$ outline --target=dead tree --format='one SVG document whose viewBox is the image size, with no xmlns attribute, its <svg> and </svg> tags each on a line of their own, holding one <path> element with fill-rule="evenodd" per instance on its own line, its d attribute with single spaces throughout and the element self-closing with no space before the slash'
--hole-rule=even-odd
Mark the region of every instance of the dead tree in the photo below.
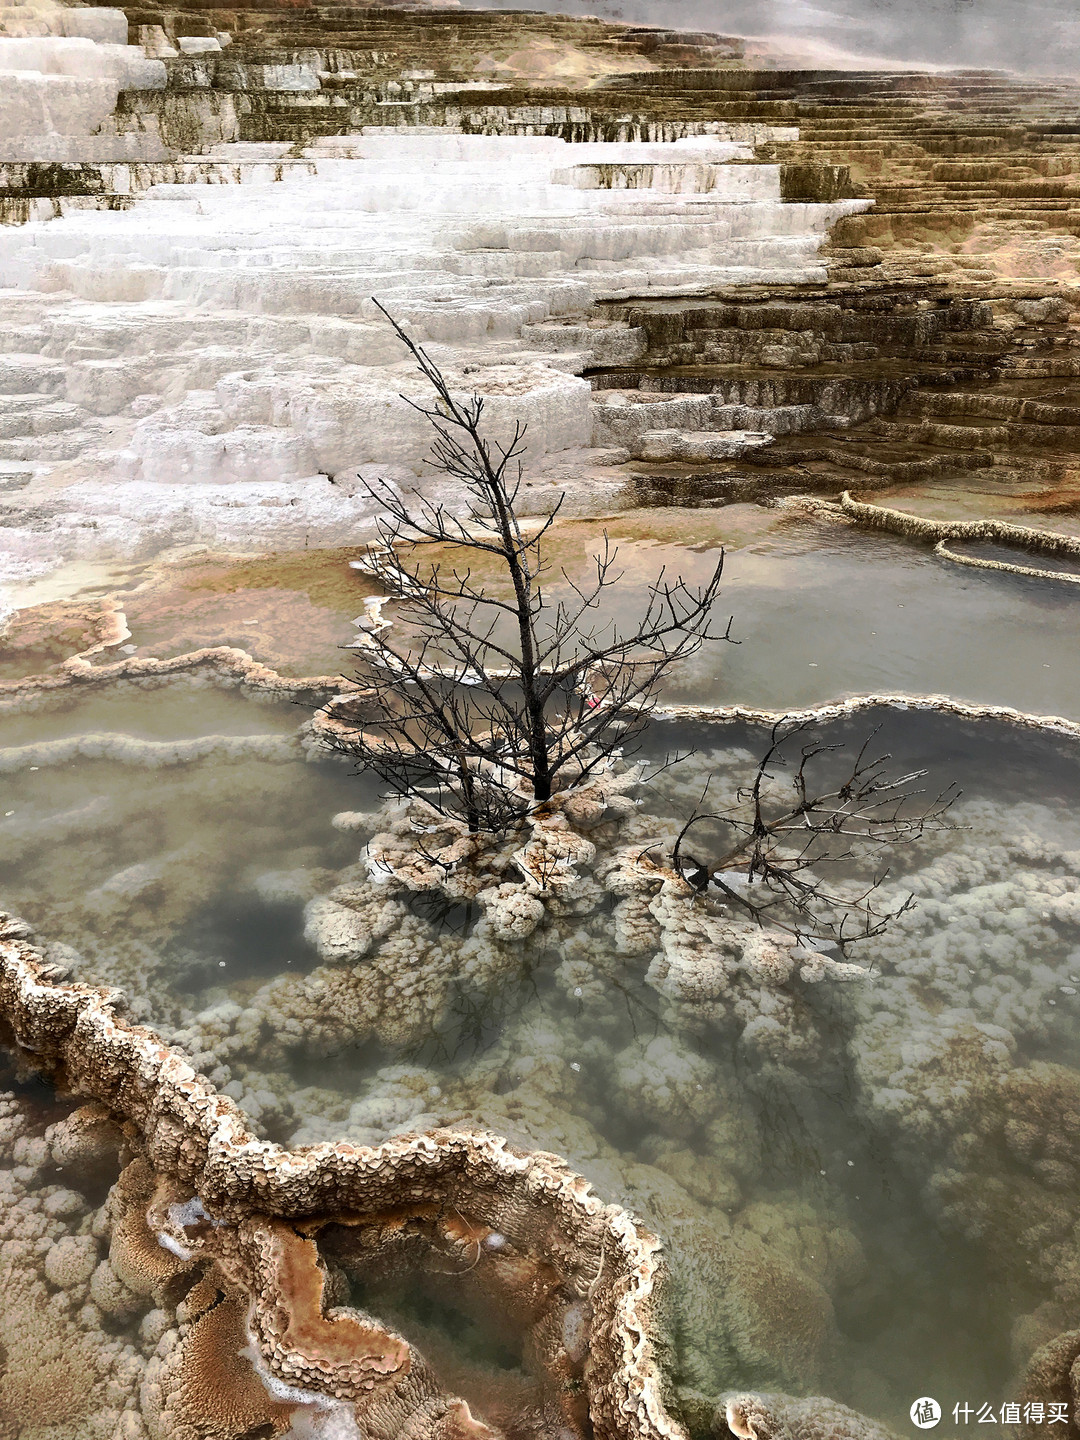
<svg viewBox="0 0 1080 1440">
<path fill-rule="evenodd" d="M 711 892 L 737 915 L 796 936 L 808 948 L 847 948 L 883 932 L 892 921 L 916 905 L 911 893 L 890 908 L 881 904 L 881 889 L 890 874 L 877 858 L 934 830 L 955 828 L 945 816 L 961 792 L 952 785 L 931 798 L 917 786 L 928 772 L 917 770 L 893 776 L 888 773 L 889 754 L 868 758 L 876 729 L 863 744 L 850 767 L 831 777 L 812 780 L 844 746 L 820 740 L 809 722 L 776 722 L 768 745 L 751 783 L 737 791 L 735 804 L 708 814 L 696 809 L 681 830 L 672 851 L 672 867 L 701 893 Z M 719 832 L 713 859 L 704 862 L 686 852 L 685 843 L 694 827 L 709 823 Z M 788 786 L 777 786 L 780 770 L 788 770 Z M 831 867 L 837 883 L 827 879 L 822 867 Z M 873 879 L 857 879 L 870 867 Z"/>
<path fill-rule="evenodd" d="M 517 514 L 525 431 L 519 424 L 505 446 L 483 435 L 483 398 L 457 399 L 435 363 L 380 306 L 435 395 L 432 404 L 406 401 L 433 426 L 433 466 L 459 484 L 461 507 L 404 498 L 385 481 L 364 485 L 380 509 L 376 540 L 362 566 L 386 594 L 368 600 L 360 647 L 366 660 L 361 713 L 335 711 L 334 743 L 404 798 L 422 798 L 436 814 L 466 824 L 470 832 L 502 832 L 517 825 L 530 810 L 613 763 L 646 728 L 666 671 L 714 639 L 730 640 L 730 620 L 721 631 L 711 623 L 723 571 L 723 553 L 706 584 L 696 589 L 662 571 L 650 586 L 644 616 L 626 632 L 602 614 L 619 577 L 616 549 L 605 540 L 587 586 L 559 571 L 573 598 L 549 602 L 544 589 L 552 574 L 541 545 L 560 511 L 558 504 L 529 529 Z M 917 787 L 926 771 L 889 776 L 887 754 L 869 760 L 870 736 L 845 774 L 831 780 L 824 773 L 841 746 L 821 741 L 807 724 L 780 721 L 749 784 L 721 811 L 692 813 L 669 852 L 670 867 L 702 895 L 761 926 L 788 931 L 807 948 L 847 948 L 879 933 L 915 903 L 910 895 L 890 907 L 880 902 L 888 868 L 859 883 L 877 856 L 941 827 L 957 793 L 951 788 L 928 801 Z M 704 862 L 687 853 L 688 836 L 706 822 L 716 827 L 711 860 Z M 494 563 L 508 583 L 501 595 L 473 574 L 472 563 Z M 390 598 L 405 621 L 394 640 L 380 607 Z M 778 794 L 777 773 L 787 768 L 791 791 Z M 439 546 L 440 554 L 424 559 L 426 546 Z"/>
<path fill-rule="evenodd" d="M 433 428 L 432 463 L 461 486 L 462 510 L 420 499 L 409 503 L 388 483 L 364 486 L 380 508 L 377 539 L 363 567 L 400 607 L 409 627 L 397 643 L 373 603 L 361 642 L 366 662 L 367 718 L 335 742 L 399 795 L 423 798 L 437 813 L 465 822 L 471 831 L 504 831 L 560 789 L 583 781 L 627 747 L 645 728 L 664 674 L 713 639 L 730 639 L 730 625 L 717 632 L 711 618 L 722 576 L 723 552 L 709 580 L 699 588 L 660 573 L 651 585 L 644 616 L 627 631 L 602 615 L 606 595 L 618 581 L 617 552 L 606 540 L 587 585 L 559 572 L 574 597 L 549 603 L 544 590 L 550 571 L 541 546 L 558 513 L 562 499 L 534 528 L 523 529 L 516 508 L 522 477 L 525 427 L 517 424 L 507 445 L 494 443 L 483 434 L 484 400 L 457 398 L 427 352 L 379 305 L 435 394 L 432 404 L 407 401 Z M 485 588 L 470 566 L 481 558 L 494 560 L 510 583 L 505 597 Z M 423 559 L 425 544 L 453 548 L 453 558 Z"/>
</svg>

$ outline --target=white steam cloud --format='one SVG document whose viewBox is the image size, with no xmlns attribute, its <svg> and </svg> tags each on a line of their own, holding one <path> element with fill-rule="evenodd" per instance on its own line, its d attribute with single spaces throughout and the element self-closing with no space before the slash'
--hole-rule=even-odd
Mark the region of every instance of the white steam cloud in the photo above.
<svg viewBox="0 0 1080 1440">
<path fill-rule="evenodd" d="M 505 4 L 464 0 L 476 8 L 518 9 L 522 7 L 752 37 L 770 41 L 770 64 L 847 68 L 910 65 L 932 68 L 988 68 L 1018 71 L 1033 75 L 1080 77 L 1080 8 L 1075 0 L 508 0 Z"/>
</svg>

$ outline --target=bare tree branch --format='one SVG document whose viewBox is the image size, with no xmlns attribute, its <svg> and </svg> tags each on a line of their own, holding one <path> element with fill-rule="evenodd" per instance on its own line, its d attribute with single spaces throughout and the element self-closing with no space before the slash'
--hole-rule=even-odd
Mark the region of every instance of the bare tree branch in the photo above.
<svg viewBox="0 0 1080 1440">
<path fill-rule="evenodd" d="M 433 428 L 432 464 L 460 484 L 461 512 L 423 499 L 407 504 L 389 483 L 376 481 L 364 486 L 379 507 L 378 542 L 368 553 L 363 568 L 408 613 L 410 643 L 392 642 L 384 625 L 367 625 L 356 645 L 368 664 L 363 712 L 348 729 L 335 728 L 335 743 L 403 796 L 420 795 L 440 814 L 464 821 L 471 830 L 504 830 L 559 790 L 580 783 L 643 732 L 666 671 L 713 639 L 731 640 L 730 627 L 715 631 L 710 617 L 722 582 L 723 553 L 706 585 L 696 588 L 661 573 L 651 585 L 643 620 L 625 635 L 615 623 L 599 620 L 605 596 L 621 577 L 615 567 L 618 551 L 606 540 L 595 560 L 595 578 L 581 586 L 561 572 L 575 599 L 547 605 L 540 580 L 549 568 L 540 548 L 563 504 L 561 499 L 528 534 L 524 532 L 515 507 L 522 479 L 525 427 L 517 424 L 507 444 L 490 441 L 481 430 L 484 400 L 456 398 L 434 361 L 376 301 L 434 392 L 434 402 L 407 401 Z M 427 543 L 496 559 L 509 582 L 513 597 L 492 594 L 474 579 L 471 567 L 422 558 Z"/>
<path fill-rule="evenodd" d="M 814 763 L 843 749 L 812 736 L 809 722 L 778 723 L 772 727 L 769 745 L 757 766 L 752 782 L 738 792 L 734 806 L 708 813 L 696 808 L 683 826 L 672 849 L 672 868 L 703 892 L 713 885 L 727 905 L 758 923 L 789 932 L 811 948 L 846 948 L 883 932 L 892 921 L 915 905 L 914 895 L 908 895 L 890 909 L 879 901 L 890 870 L 879 868 L 869 885 L 854 878 L 859 865 L 877 852 L 915 841 L 930 831 L 955 828 L 945 817 L 961 792 L 951 786 L 929 800 L 915 785 L 927 772 L 915 771 L 892 777 L 887 773 L 888 754 L 867 758 L 876 730 L 864 741 L 848 771 L 818 788 L 809 779 Z M 683 850 L 693 826 L 715 824 L 731 838 L 718 857 L 704 863 Z M 790 766 L 784 747 L 804 739 L 790 781 L 790 800 L 775 796 L 776 770 Z M 832 885 L 817 872 L 823 864 L 848 868 L 852 874 L 847 884 Z"/>
</svg>

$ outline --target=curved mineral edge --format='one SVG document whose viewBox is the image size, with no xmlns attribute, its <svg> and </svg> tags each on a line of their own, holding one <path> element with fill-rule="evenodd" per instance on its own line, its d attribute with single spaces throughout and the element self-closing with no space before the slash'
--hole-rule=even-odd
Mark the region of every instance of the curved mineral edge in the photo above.
<svg viewBox="0 0 1080 1440">
<path fill-rule="evenodd" d="M 660 1241 L 623 1208 L 604 1204 L 587 1182 L 553 1154 L 517 1150 L 492 1132 L 451 1129 L 394 1137 L 374 1148 L 337 1142 L 291 1152 L 250 1135 L 240 1110 L 149 1029 L 127 1023 L 118 1012 L 123 999 L 120 991 L 66 982 L 35 945 L 27 923 L 0 913 L 0 1017 L 35 1067 L 57 1078 L 66 1089 L 107 1106 L 179 1208 L 165 1213 L 207 1215 L 166 1248 L 186 1261 L 204 1251 L 227 1295 L 235 1285 L 251 1299 L 250 1326 L 273 1384 L 341 1398 L 340 1367 L 296 1344 L 295 1336 L 355 1333 L 386 1345 L 370 1399 L 355 1389 L 347 1398 L 397 1414 L 395 1434 L 414 1433 L 403 1419 L 393 1386 L 408 1383 L 431 1414 L 433 1380 L 419 1356 L 407 1357 L 407 1341 L 369 1328 L 379 1323 L 348 1309 L 303 1317 L 311 1296 L 291 1296 L 272 1276 L 312 1270 L 312 1251 L 284 1269 L 276 1234 L 292 1248 L 308 1243 L 297 1237 L 335 1223 L 386 1232 L 387 1217 L 449 1211 L 511 1240 L 528 1263 L 558 1272 L 565 1310 L 588 1314 L 588 1347 L 580 1362 L 580 1386 L 587 1401 L 587 1427 L 596 1440 L 686 1440 L 686 1432 L 666 1408 L 656 1349 L 661 1326 L 664 1268 Z M 470 1416 L 466 1402 L 445 1397 L 439 1435 L 499 1435 Z M 275 1333 L 290 1339 L 285 1347 L 265 1343 Z M 360 1345 L 356 1362 L 371 1366 Z"/>
<path fill-rule="evenodd" d="M 18 713 L 41 698 L 73 687 L 102 687 L 124 681 L 152 680 L 204 669 L 241 688 L 279 698 L 314 698 L 320 706 L 307 724 L 313 739 L 332 748 L 333 737 L 340 727 L 336 710 L 341 704 L 363 702 L 369 693 L 360 681 L 341 676 L 286 677 L 240 648 L 218 645 L 168 658 L 130 657 L 96 666 L 82 655 L 70 657 L 56 674 L 33 675 L 11 680 L 0 680 L 0 713 Z M 1074 740 L 1080 739 L 1080 722 L 1061 716 L 1033 713 L 1002 704 L 963 701 L 947 694 L 881 691 L 839 698 L 793 708 L 660 702 L 649 710 L 653 721 L 772 725 L 778 721 L 827 723 L 878 708 L 930 712 L 978 722 L 987 720 Z"/>
</svg>

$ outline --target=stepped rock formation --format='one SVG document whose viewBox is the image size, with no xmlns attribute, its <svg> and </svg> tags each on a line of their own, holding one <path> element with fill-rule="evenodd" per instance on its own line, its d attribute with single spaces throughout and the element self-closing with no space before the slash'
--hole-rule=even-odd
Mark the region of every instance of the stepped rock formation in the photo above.
<svg viewBox="0 0 1080 1440">
<path fill-rule="evenodd" d="M 593 320 L 594 300 L 652 290 L 692 292 L 724 282 L 825 277 L 815 257 L 830 222 L 866 202 L 783 203 L 778 166 L 753 164 L 750 144 L 719 127 L 674 146 L 567 142 L 557 136 L 437 134 L 424 126 L 308 145 L 303 160 L 287 159 L 283 142 L 240 150 L 229 164 L 219 146 L 193 175 L 162 172 L 159 179 L 208 178 L 241 183 L 155 185 L 123 216 L 79 210 L 58 225 L 11 227 L 0 236 L 0 279 L 15 291 L 8 306 L 13 402 L 5 455 L 27 487 L 16 498 L 8 552 L 32 567 L 77 555 L 143 555 L 171 539 L 254 544 L 328 543 L 367 519 L 371 503 L 351 500 L 358 467 L 378 465 L 406 484 L 424 471 L 425 427 L 396 398 L 412 382 L 394 367 L 398 352 L 369 298 L 374 294 L 424 338 L 441 344 L 450 378 L 484 394 L 497 429 L 525 421 L 542 488 L 544 457 L 596 448 L 584 365 L 632 360 L 641 340 L 625 323 Z M 194 112 L 220 89 L 161 92 Z M 41 555 L 41 524 L 48 524 L 53 555 Z M 310 96 L 268 87 L 262 98 Z M 323 105 L 341 93 L 317 91 Z"/>
<path fill-rule="evenodd" d="M 527 505 L 540 509 L 567 488 L 569 511 L 590 515 L 640 504 L 708 504 L 781 492 L 938 483 L 1024 493 L 1034 507 L 1072 504 L 1077 416 L 1060 383 L 1075 373 L 1072 256 L 1080 217 L 1072 180 L 1076 91 L 1066 83 L 1020 83 L 990 72 L 927 74 L 751 70 L 740 40 L 547 16 L 384 8 L 68 9 L 14 5 L 1 13 L 0 67 L 13 75 L 12 125 L 4 128 L 0 282 L 4 299 L 0 481 L 8 577 L 40 574 L 74 558 L 144 558 L 178 541 L 261 549 L 364 539 L 371 505 L 353 492 L 369 465 L 401 485 L 440 494 L 427 468 L 424 427 L 396 398 L 413 385 L 371 295 L 428 342 L 454 385 L 484 394 L 496 435 L 518 420 L 530 424 Z"/>
</svg>

